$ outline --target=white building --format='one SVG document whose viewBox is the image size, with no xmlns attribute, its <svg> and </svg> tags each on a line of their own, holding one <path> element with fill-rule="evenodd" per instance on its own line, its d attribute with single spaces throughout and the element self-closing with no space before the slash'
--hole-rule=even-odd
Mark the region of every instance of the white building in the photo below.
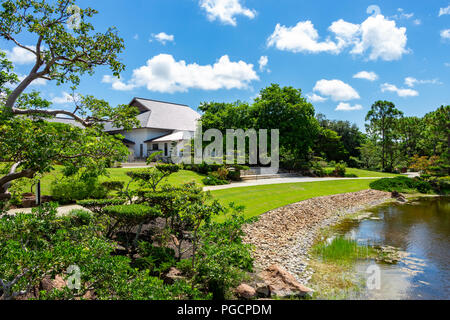
<svg viewBox="0 0 450 320">
<path fill-rule="evenodd" d="M 194 134 L 196 125 L 196 121 L 200 118 L 200 114 L 195 111 L 188 106 L 184 105 L 147 99 L 141 98 L 134 98 L 129 105 L 138 108 L 140 113 L 137 117 L 141 125 L 127 132 L 116 129 L 111 126 L 105 126 L 106 131 L 112 133 L 121 133 L 125 138 L 123 141 L 130 151 L 129 161 L 136 161 L 143 160 L 151 154 L 155 152 L 162 151 L 162 158 L 169 158 L 173 152 L 179 154 L 183 147 L 182 140 L 192 138 Z"/>
</svg>

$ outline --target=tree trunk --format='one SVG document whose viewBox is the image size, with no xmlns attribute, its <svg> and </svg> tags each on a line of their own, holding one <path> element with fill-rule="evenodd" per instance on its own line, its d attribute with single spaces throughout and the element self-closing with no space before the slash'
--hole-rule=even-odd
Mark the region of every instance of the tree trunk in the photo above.
<svg viewBox="0 0 450 320">
<path fill-rule="evenodd" d="M 19 172 L 16 172 L 17 168 L 19 167 L 20 163 L 16 163 L 11 167 L 10 172 L 6 175 L 0 178 L 0 200 L 3 199 L 8 199 L 10 198 L 10 194 L 8 191 L 11 185 L 12 181 L 22 178 L 33 178 L 35 171 L 30 169 L 26 169 Z"/>
</svg>

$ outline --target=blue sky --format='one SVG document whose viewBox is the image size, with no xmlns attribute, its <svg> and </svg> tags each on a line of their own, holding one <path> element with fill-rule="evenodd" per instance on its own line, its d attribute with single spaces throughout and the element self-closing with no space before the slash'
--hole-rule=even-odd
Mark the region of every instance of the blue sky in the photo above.
<svg viewBox="0 0 450 320">
<path fill-rule="evenodd" d="M 90 6 L 100 11 L 93 21 L 98 32 L 115 25 L 126 46 L 121 58 L 126 67 L 120 80 L 112 78 L 107 68 L 98 68 L 94 77 L 84 77 L 78 91 L 83 94 L 92 94 L 113 104 L 127 103 L 135 96 L 187 104 L 195 110 L 202 101 L 251 101 L 258 93 L 260 89 L 273 83 L 300 88 L 315 106 L 316 112 L 325 113 L 328 118 L 350 120 L 363 128 L 365 115 L 374 101 L 380 99 L 393 101 L 406 115 L 422 115 L 450 102 L 450 1 L 433 0 L 427 1 L 388 1 L 230 0 L 81 0 L 80 7 Z M 42 82 L 32 87 L 43 92 L 43 96 L 54 102 L 56 108 L 70 108 L 63 94 L 69 89 Z M 10 44 L 3 41 L 1 47 L 13 61 L 19 74 L 26 74 L 31 67 L 31 62 Z M 32 39 L 25 37 L 24 44 L 33 45 Z"/>
</svg>

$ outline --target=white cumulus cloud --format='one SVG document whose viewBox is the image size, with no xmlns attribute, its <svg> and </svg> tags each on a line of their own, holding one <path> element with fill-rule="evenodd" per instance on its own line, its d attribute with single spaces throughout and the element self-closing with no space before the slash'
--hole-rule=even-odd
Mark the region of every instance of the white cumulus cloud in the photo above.
<svg viewBox="0 0 450 320">
<path fill-rule="evenodd" d="M 258 62 L 259 64 L 259 70 L 262 71 L 264 70 L 268 63 L 268 57 L 266 56 L 261 56 Z"/>
<path fill-rule="evenodd" d="M 418 91 L 411 89 L 398 88 L 398 87 L 392 84 L 386 83 L 385 83 L 381 85 L 381 91 L 384 92 L 389 91 L 387 92 L 392 92 L 396 93 L 399 97 L 412 97 L 417 96 L 419 95 Z"/>
<path fill-rule="evenodd" d="M 298 52 L 314 53 L 325 52 L 339 53 L 340 49 L 337 44 L 329 39 L 323 41 L 319 41 L 319 35 L 311 21 L 306 21 L 304 22 L 298 22 L 296 26 L 292 27 L 288 27 L 277 24 L 273 33 L 267 40 L 267 44 L 269 47 L 274 46 L 279 50 L 290 51 L 297 53 Z"/>
<path fill-rule="evenodd" d="M 370 81 L 374 81 L 378 79 L 378 75 L 374 72 L 362 71 L 360 72 L 359 72 L 354 75 L 353 74 L 353 78 L 369 80 Z"/>
<path fill-rule="evenodd" d="M 450 4 L 448 7 L 444 8 L 440 8 L 439 12 L 439 16 L 446 15 L 450 15 Z"/>
<path fill-rule="evenodd" d="M 174 35 L 170 35 L 164 32 L 161 32 L 157 34 L 152 34 L 152 39 L 150 39 L 150 42 L 154 39 L 159 42 L 163 44 L 164 45 L 168 42 L 173 42 L 174 40 Z"/>
<path fill-rule="evenodd" d="M 102 83 L 107 83 L 112 84 L 112 88 L 115 90 L 120 91 L 127 91 L 131 90 L 135 88 L 135 85 L 130 83 L 131 84 L 127 84 L 115 77 L 108 75 L 104 75 L 102 79 Z"/>
<path fill-rule="evenodd" d="M 328 99 L 326 98 L 321 96 L 314 93 L 310 94 L 307 94 L 306 97 L 312 102 L 324 102 Z"/>
<path fill-rule="evenodd" d="M 331 80 L 322 79 L 322 80 L 317 81 L 313 90 L 320 93 L 322 96 L 326 96 L 330 97 L 333 101 L 346 101 L 355 99 L 359 99 L 360 97 L 357 91 L 349 85 L 340 80 L 335 79 Z"/>
<path fill-rule="evenodd" d="M 6 58 L 10 61 L 15 64 L 28 64 L 33 63 L 36 59 L 36 55 L 29 51 L 25 49 L 18 46 L 14 46 L 11 50 L 3 50 L 6 54 Z M 33 50 L 35 50 L 35 46 L 26 46 L 29 48 Z"/>
<path fill-rule="evenodd" d="M 341 102 L 336 108 L 335 111 L 352 111 L 359 110 L 363 109 L 362 105 L 358 104 L 353 105 L 353 106 L 348 103 Z"/>
<path fill-rule="evenodd" d="M 444 29 L 446 30 L 442 30 L 440 33 L 441 38 L 444 39 L 450 39 L 450 29 Z"/>
<path fill-rule="evenodd" d="M 277 24 L 273 33 L 267 40 L 267 45 L 282 50 L 294 52 L 312 53 L 329 52 L 327 53 L 340 54 L 346 47 L 351 48 L 350 53 L 359 55 L 368 54 L 368 60 L 375 60 L 381 59 L 387 61 L 397 60 L 401 58 L 403 54 L 408 53 L 406 47 L 407 41 L 406 28 L 396 26 L 396 22 L 380 14 L 368 17 L 362 24 L 354 24 L 341 19 L 332 23 L 328 29 L 335 39 L 328 37 L 322 41 L 317 31 L 311 21 L 300 21 L 295 26 L 289 27 Z"/>
<path fill-rule="evenodd" d="M 439 81 L 439 79 L 421 80 L 417 79 L 413 77 L 406 77 L 404 83 L 409 87 L 413 87 L 417 84 L 441 84 L 443 83 Z"/>
<path fill-rule="evenodd" d="M 58 96 L 51 99 L 50 101 L 55 104 L 66 104 L 74 102 L 74 99 L 72 95 L 64 91 L 61 94 L 61 96 Z"/>
<path fill-rule="evenodd" d="M 246 8 L 241 4 L 241 0 L 200 0 L 199 3 L 201 8 L 206 11 L 208 19 L 211 21 L 215 21 L 217 19 L 223 23 L 231 25 L 236 27 L 237 24 L 235 16 L 242 15 L 248 18 L 253 19 L 256 15 L 256 11 L 251 9 Z"/>
<path fill-rule="evenodd" d="M 183 60 L 177 61 L 170 54 L 160 54 L 148 60 L 146 64 L 134 70 L 132 78 L 128 83 L 119 80 L 105 75 L 102 82 L 111 83 L 114 90 L 129 90 L 139 87 L 146 87 L 149 91 L 153 91 L 166 93 L 185 92 L 191 89 L 211 90 L 226 89 L 246 89 L 252 81 L 260 79 L 254 69 L 254 65 L 241 61 L 236 62 L 230 61 L 228 55 L 222 56 L 217 62 L 212 65 L 200 65 L 196 63 L 188 64 Z"/>
</svg>

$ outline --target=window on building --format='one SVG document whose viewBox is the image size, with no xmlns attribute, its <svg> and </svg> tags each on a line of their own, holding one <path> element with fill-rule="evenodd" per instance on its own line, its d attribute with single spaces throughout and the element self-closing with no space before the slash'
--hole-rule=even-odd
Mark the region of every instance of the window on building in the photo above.
<svg viewBox="0 0 450 320">
<path fill-rule="evenodd" d="M 168 143 L 164 143 L 164 156 L 166 156 L 167 158 L 168 154 Z"/>
<path fill-rule="evenodd" d="M 159 145 L 157 143 L 152 145 L 152 149 L 155 151 L 159 149 Z"/>
</svg>

